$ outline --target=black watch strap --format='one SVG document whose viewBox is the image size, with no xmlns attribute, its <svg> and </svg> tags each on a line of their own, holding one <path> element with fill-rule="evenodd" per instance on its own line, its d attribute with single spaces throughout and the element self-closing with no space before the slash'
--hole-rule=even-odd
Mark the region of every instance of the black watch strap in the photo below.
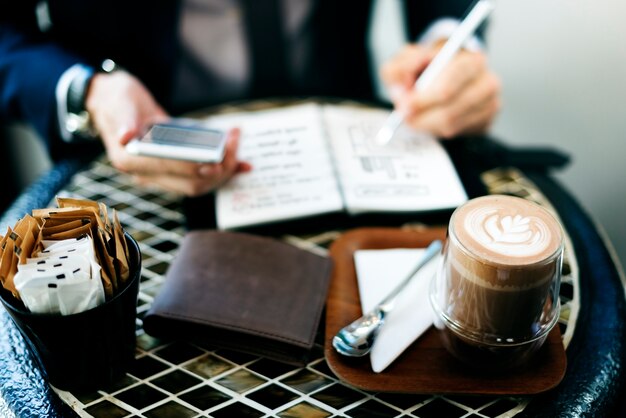
<svg viewBox="0 0 626 418">
<path fill-rule="evenodd" d="M 94 75 L 98 72 L 102 72 L 109 73 L 114 71 L 118 68 L 115 62 L 109 59 L 107 59 L 102 62 L 101 68 L 97 70 L 92 67 L 82 65 L 70 83 L 67 93 L 67 117 L 65 125 L 67 130 L 72 136 L 72 141 L 76 141 L 91 140 L 96 138 L 97 134 L 94 128 L 89 114 L 86 108 L 86 98 L 90 83 Z"/>
<path fill-rule="evenodd" d="M 84 65 L 71 82 L 68 89 L 67 98 L 67 109 L 69 113 L 78 114 L 86 110 L 85 105 L 86 94 L 90 82 L 95 72 L 93 68 L 85 66 Z"/>
</svg>

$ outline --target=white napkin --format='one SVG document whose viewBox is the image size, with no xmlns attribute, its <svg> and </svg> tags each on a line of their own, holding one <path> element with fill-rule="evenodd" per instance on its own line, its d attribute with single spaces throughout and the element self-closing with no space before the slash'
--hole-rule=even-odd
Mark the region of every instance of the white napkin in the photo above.
<svg viewBox="0 0 626 418">
<path fill-rule="evenodd" d="M 428 290 L 431 280 L 435 273 L 440 255 L 437 255 L 419 271 L 412 281 L 396 299 L 395 306 L 386 319 L 385 323 L 381 329 L 370 353 L 371 366 L 374 372 L 381 372 L 399 356 L 406 348 L 429 328 L 433 322 L 433 316 L 429 300 Z M 369 312 L 404 279 L 417 264 L 424 253 L 425 249 L 389 249 L 387 250 L 357 250 L 354 255 L 361 305 L 363 312 Z"/>
</svg>

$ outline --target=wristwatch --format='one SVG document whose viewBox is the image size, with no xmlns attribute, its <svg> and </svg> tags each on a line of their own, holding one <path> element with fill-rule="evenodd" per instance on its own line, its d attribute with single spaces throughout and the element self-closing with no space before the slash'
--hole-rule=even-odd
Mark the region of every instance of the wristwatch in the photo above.
<svg viewBox="0 0 626 418">
<path fill-rule="evenodd" d="M 83 66 L 81 68 L 70 82 L 67 93 L 67 117 L 64 125 L 75 141 L 86 141 L 96 139 L 98 135 L 95 129 L 90 115 L 86 108 L 86 96 L 91 81 L 94 75 L 99 72 L 110 73 L 118 69 L 117 63 L 110 59 L 105 59 L 98 70 L 91 67 Z"/>
</svg>

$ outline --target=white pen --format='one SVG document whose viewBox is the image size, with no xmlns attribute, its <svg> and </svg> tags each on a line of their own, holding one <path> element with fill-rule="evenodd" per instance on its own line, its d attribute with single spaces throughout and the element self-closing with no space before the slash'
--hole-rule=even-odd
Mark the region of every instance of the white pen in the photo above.
<svg viewBox="0 0 626 418">
<path fill-rule="evenodd" d="M 418 91 L 422 91 L 429 86 L 456 54 L 467 40 L 494 9 L 495 5 L 494 0 L 479 0 L 465 18 L 455 30 L 435 57 L 418 78 L 414 85 L 414 89 Z M 401 111 L 394 110 L 389 116 L 376 136 L 376 143 L 381 146 L 387 145 L 393 137 L 398 127 L 402 124 L 405 115 Z"/>
</svg>

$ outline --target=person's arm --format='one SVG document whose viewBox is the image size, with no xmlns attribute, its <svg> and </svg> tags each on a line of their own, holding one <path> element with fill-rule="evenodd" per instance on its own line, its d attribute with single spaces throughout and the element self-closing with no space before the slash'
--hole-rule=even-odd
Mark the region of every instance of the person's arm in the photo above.
<svg viewBox="0 0 626 418">
<path fill-rule="evenodd" d="M 237 172 L 249 170 L 250 166 L 237 160 L 236 153 L 239 132 L 231 132 L 224 159 L 221 164 L 202 164 L 173 160 L 132 156 L 125 152 L 124 146 L 132 137 L 137 136 L 148 123 L 169 117 L 141 81 L 127 71 L 118 71 L 111 74 L 96 73 L 86 84 L 84 103 L 91 116 L 97 134 L 102 140 L 112 164 L 119 169 L 133 175 L 139 182 L 155 184 L 169 190 L 191 196 L 206 193 L 220 186 Z M 61 139 L 61 126 L 64 112 L 59 112 L 57 96 L 63 96 L 65 75 L 78 63 L 84 63 L 81 59 L 45 37 L 38 29 L 34 20 L 28 25 L 28 21 L 17 18 L 18 24 L 9 23 L 5 15 L 0 20 L 0 120 L 23 120 L 33 125 L 52 149 Z"/>
<path fill-rule="evenodd" d="M 91 116 L 96 129 L 103 141 L 109 158 L 115 167 L 134 176 L 139 183 L 154 184 L 165 189 L 191 196 L 201 195 L 217 188 L 237 173 L 251 170 L 249 164 L 237 160 L 236 154 L 239 137 L 239 130 L 230 131 L 223 161 L 219 164 L 202 164 L 184 161 L 131 155 L 123 148 L 131 139 L 140 135 L 144 127 L 151 123 L 169 118 L 165 111 L 155 100 L 151 94 L 137 78 L 125 71 L 117 71 L 109 74 L 99 73 L 94 76 L 88 89 L 85 104 Z"/>
<path fill-rule="evenodd" d="M 73 65 L 81 61 L 79 57 L 65 50 L 37 33 L 35 28 L 21 27 L 4 22 L 0 22 L 0 120 L 21 120 L 29 122 L 41 136 L 51 146 L 54 141 L 59 140 L 56 94 L 57 83 L 62 74 Z"/>
</svg>

